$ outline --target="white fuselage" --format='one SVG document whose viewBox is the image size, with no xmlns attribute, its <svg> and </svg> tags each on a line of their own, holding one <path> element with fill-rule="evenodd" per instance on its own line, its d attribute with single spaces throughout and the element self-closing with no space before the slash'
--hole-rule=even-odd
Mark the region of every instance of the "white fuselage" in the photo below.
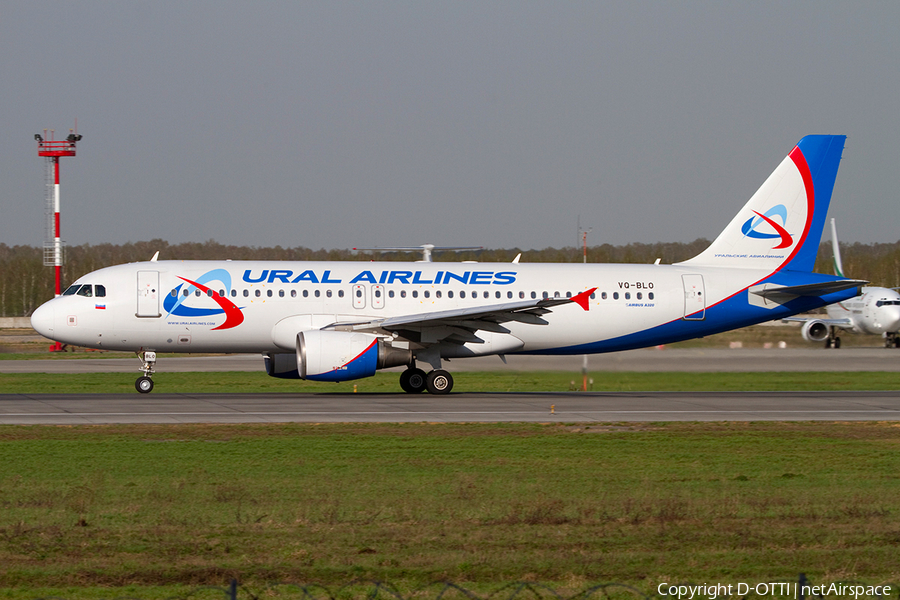
<svg viewBox="0 0 900 600">
<path fill-rule="evenodd" d="M 782 316 L 778 310 L 763 310 L 740 303 L 751 311 L 731 310 L 727 321 L 706 319 L 708 309 L 769 274 L 751 269 L 691 268 L 677 265 L 513 264 L 354 262 L 165 261 L 127 264 L 101 269 L 78 279 L 65 294 L 41 306 L 31 319 L 38 331 L 48 337 L 69 344 L 114 350 L 180 352 L 292 352 L 297 331 L 322 328 L 337 322 L 368 321 L 396 316 L 489 306 L 543 298 L 566 297 L 597 287 L 586 311 L 576 304 L 557 306 L 538 323 L 511 321 L 503 325 L 521 345 L 498 342 L 477 352 L 480 343 L 470 344 L 476 354 L 516 352 L 603 352 L 670 342 Z M 647 341 L 628 337 L 668 323 L 671 328 Z M 104 286 L 104 297 L 69 292 L 83 285 Z M 230 318 L 211 294 L 220 294 L 240 310 Z M 186 281 L 208 284 L 208 293 Z"/>
<path fill-rule="evenodd" d="M 840 302 L 829 305 L 826 310 L 830 319 L 849 319 L 852 324 L 844 328 L 855 333 L 881 335 L 900 331 L 900 294 L 895 290 L 889 288 L 875 287 L 863 287 L 859 296 Z"/>
</svg>

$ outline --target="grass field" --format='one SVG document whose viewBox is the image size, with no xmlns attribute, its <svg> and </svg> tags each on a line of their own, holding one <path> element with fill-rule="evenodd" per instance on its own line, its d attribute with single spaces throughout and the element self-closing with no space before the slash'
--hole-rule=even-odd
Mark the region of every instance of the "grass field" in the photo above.
<svg viewBox="0 0 900 600">
<path fill-rule="evenodd" d="M 125 596 L 153 598 L 179 594 L 199 584 L 224 585 L 233 577 L 251 586 L 277 581 L 339 585 L 360 577 L 391 581 L 406 590 L 442 578 L 485 589 L 522 578 L 576 591 L 593 582 L 619 581 L 652 593 L 661 582 L 795 581 L 801 571 L 817 582 L 853 579 L 874 583 L 900 580 L 900 452 L 900 425 L 893 423 L 662 423 L 643 425 L 608 424 L 589 426 L 504 424 L 219 425 L 48 427 L 0 426 L 0 598 L 31 598 L 42 595 L 78 598 Z"/>
<path fill-rule="evenodd" d="M 900 390 L 900 372 L 823 372 L 814 374 L 794 372 L 754 373 L 678 373 L 597 372 L 589 374 L 593 382 L 590 389 L 597 391 L 753 391 Z M 164 372 L 154 375 L 155 393 L 248 393 L 271 392 L 296 393 L 362 393 L 401 393 L 396 373 L 378 372 L 374 377 L 336 384 L 271 378 L 263 372 L 208 372 L 184 373 Z M 0 374 L 0 393 L 134 393 L 134 375 L 126 373 L 35 374 Z M 581 374 L 570 372 L 467 372 L 458 374 L 455 380 L 454 393 L 471 392 L 498 392 L 567 391 L 581 388 Z"/>
</svg>

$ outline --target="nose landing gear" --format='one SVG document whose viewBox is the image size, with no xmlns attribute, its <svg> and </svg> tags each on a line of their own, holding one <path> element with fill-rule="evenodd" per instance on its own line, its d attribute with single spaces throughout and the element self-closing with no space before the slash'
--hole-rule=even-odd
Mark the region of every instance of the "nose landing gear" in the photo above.
<svg viewBox="0 0 900 600">
<path fill-rule="evenodd" d="M 153 373 L 156 360 L 156 353 L 153 351 L 146 351 L 137 354 L 142 363 L 141 370 L 144 374 L 135 381 L 135 387 L 138 392 L 146 394 L 153 390 L 154 384 L 151 377 Z"/>
</svg>

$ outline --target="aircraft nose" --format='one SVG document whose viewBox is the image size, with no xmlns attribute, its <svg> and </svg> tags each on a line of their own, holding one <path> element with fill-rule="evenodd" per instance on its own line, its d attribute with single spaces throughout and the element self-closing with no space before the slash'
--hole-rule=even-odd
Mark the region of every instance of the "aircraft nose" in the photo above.
<svg viewBox="0 0 900 600">
<path fill-rule="evenodd" d="M 888 314 L 888 318 L 885 324 L 885 331 L 894 332 L 900 331 L 900 307 L 896 306 L 891 306 Z"/>
<path fill-rule="evenodd" d="M 51 301 L 43 304 L 35 310 L 31 317 L 31 324 L 34 330 L 43 336 L 49 339 L 53 339 L 55 314 L 55 308 Z"/>
</svg>

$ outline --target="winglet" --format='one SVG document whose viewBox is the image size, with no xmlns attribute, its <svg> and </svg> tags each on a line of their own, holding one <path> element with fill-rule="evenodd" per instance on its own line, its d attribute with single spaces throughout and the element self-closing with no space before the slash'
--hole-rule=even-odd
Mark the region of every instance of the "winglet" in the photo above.
<svg viewBox="0 0 900 600">
<path fill-rule="evenodd" d="M 596 287 L 590 289 L 580 293 L 572 297 L 571 300 L 581 306 L 585 311 L 589 311 L 589 302 L 591 294 L 596 291 Z"/>
</svg>

